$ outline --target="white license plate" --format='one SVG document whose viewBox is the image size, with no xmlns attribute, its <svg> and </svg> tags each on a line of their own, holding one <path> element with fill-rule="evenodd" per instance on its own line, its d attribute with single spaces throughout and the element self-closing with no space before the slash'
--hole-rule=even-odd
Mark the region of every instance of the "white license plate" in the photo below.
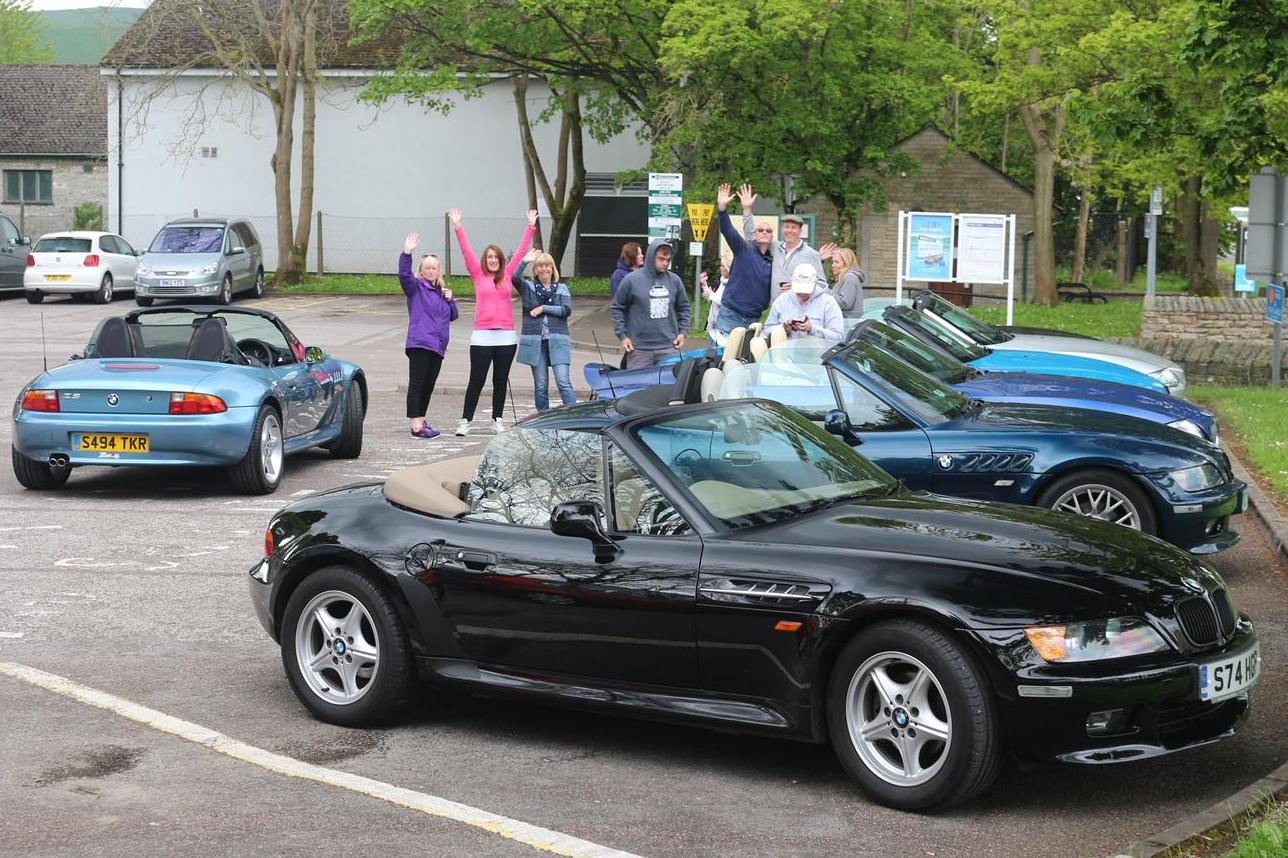
<svg viewBox="0 0 1288 858">
<path fill-rule="evenodd" d="M 185 285 L 185 281 L 181 279 L 160 279 L 158 284 L 162 287 L 182 287 Z"/>
<path fill-rule="evenodd" d="M 1200 699 L 1207 701 L 1215 701 L 1240 694 L 1258 681 L 1261 665 L 1258 642 L 1249 649 L 1235 655 L 1199 666 Z"/>
</svg>

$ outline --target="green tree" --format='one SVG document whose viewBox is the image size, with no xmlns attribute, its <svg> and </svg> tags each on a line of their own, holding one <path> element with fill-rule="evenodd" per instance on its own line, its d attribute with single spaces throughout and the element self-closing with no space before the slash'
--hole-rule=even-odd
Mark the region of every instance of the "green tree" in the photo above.
<svg viewBox="0 0 1288 858">
<path fill-rule="evenodd" d="M 38 16 L 32 12 L 26 0 L 0 0 L 0 65 L 47 63 L 52 59 L 52 52 L 44 37 L 44 29 Z"/>
</svg>

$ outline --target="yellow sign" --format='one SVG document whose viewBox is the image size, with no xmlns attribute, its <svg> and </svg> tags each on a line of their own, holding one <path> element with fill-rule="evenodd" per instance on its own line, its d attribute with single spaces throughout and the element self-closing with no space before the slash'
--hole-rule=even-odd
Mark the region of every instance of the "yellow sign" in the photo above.
<svg viewBox="0 0 1288 858">
<path fill-rule="evenodd" d="M 689 203 L 687 207 L 694 240 L 700 242 L 705 240 L 714 212 L 714 204 Z"/>
</svg>

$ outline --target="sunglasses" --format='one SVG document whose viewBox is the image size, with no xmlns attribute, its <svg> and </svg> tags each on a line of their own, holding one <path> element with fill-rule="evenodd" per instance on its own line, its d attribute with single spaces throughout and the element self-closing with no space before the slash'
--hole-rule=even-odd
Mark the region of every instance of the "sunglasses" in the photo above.
<svg viewBox="0 0 1288 858">
<path fill-rule="evenodd" d="M 769 227 L 758 227 L 754 232 L 761 233 L 768 233 L 772 234 L 773 230 Z"/>
</svg>

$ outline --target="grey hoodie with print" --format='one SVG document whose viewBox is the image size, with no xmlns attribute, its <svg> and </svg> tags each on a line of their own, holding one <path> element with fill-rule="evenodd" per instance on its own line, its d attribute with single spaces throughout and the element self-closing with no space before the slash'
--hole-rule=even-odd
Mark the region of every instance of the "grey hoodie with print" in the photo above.
<svg viewBox="0 0 1288 858">
<path fill-rule="evenodd" d="M 614 333 L 620 340 L 629 336 L 635 348 L 656 349 L 671 347 L 678 334 L 687 332 L 690 321 L 690 302 L 679 276 L 670 270 L 660 272 L 656 270 L 655 258 L 659 247 L 668 244 L 661 239 L 649 243 L 643 267 L 633 271 L 622 280 L 613 297 L 611 307 Z"/>
</svg>

